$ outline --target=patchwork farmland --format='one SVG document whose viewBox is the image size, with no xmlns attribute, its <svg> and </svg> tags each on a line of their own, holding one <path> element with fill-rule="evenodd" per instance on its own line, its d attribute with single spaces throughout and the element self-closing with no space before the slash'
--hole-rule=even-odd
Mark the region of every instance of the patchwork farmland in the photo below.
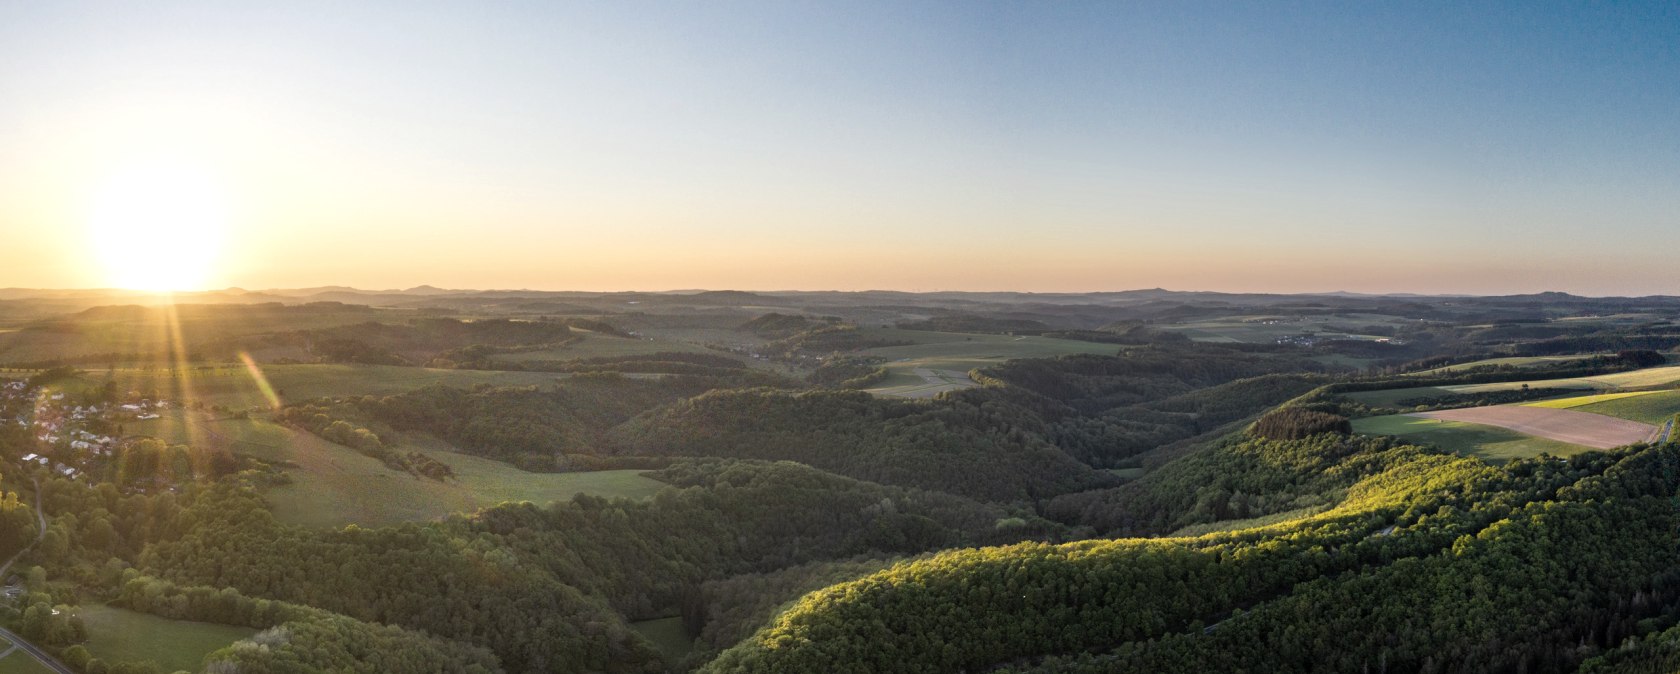
<svg viewBox="0 0 1680 674">
<path fill-rule="evenodd" d="M 1634 421 L 1574 410 L 1516 405 L 1465 408 L 1412 414 L 1416 417 L 1479 424 L 1512 430 L 1522 434 L 1599 449 L 1603 449 L 1648 441 L 1654 438 L 1660 429 L 1655 426 Z"/>
</svg>

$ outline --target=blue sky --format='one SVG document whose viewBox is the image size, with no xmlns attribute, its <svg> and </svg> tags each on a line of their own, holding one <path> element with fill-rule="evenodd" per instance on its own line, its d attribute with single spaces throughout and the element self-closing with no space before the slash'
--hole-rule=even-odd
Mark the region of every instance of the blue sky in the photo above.
<svg viewBox="0 0 1680 674">
<path fill-rule="evenodd" d="M 1594 294 L 1680 293 L 1668 271 L 1680 228 L 1680 6 L 1675 3 L 414 3 L 14 4 L 0 7 L 0 181 L 0 225 L 26 259 L 0 285 L 99 285 L 101 271 L 64 263 L 87 244 L 79 206 L 106 172 L 163 155 L 218 176 L 232 207 L 211 284 L 254 287 L 328 284 L 611 289 L 692 287 L 1103 290 L 1160 286 L 1189 289 L 1507 292 L 1559 289 Z"/>
</svg>

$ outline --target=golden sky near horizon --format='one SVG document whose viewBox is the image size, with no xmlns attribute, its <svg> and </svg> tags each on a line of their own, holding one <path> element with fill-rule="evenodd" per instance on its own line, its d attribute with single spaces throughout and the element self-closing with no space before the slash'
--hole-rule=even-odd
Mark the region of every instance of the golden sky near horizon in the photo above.
<svg viewBox="0 0 1680 674">
<path fill-rule="evenodd" d="M 0 286 L 246 288 L 318 286 L 654 290 L 680 288 L 1089 291 L 1146 287 L 1246 291 L 1673 293 L 1668 250 L 1680 243 L 1680 125 L 1658 92 L 1678 79 L 1660 33 L 1621 43 L 1614 57 L 1588 58 L 1595 36 L 1579 36 L 1568 73 L 1543 58 L 1496 64 L 1485 47 L 1421 14 L 1378 25 L 1354 10 L 1303 22 L 1245 9 L 1212 24 L 1170 9 L 940 5 L 791 6 L 310 4 L 283 6 L 168 2 L 149 7 L 74 3 L 0 8 L 0 41 L 13 57 L 0 60 L 0 227 L 8 253 Z M 1550 37 L 1512 29 L 1512 45 Z"/>
</svg>

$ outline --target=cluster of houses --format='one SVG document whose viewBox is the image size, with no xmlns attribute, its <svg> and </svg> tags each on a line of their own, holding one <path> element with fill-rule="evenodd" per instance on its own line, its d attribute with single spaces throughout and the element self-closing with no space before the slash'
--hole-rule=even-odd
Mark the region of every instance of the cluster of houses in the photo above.
<svg viewBox="0 0 1680 674">
<path fill-rule="evenodd" d="M 1381 337 L 1367 340 L 1364 338 L 1349 334 L 1299 334 L 1277 337 L 1276 343 L 1282 345 L 1291 345 L 1303 347 L 1311 347 L 1317 344 L 1334 341 L 1372 341 L 1377 343 L 1399 345 L 1406 344 L 1403 340 Z"/>
<path fill-rule="evenodd" d="M 116 435 L 89 430 L 96 424 L 108 428 L 125 421 L 156 419 L 171 406 L 167 401 L 142 399 L 120 404 L 68 404 L 63 393 L 35 396 L 21 380 L 0 384 L 0 402 L 6 410 L 20 410 L 14 419 L 0 413 L 0 423 L 13 423 L 30 430 L 42 446 L 41 452 L 23 455 L 22 462 L 38 464 L 74 480 L 88 462 L 110 457 L 121 439 Z"/>
<path fill-rule="evenodd" d="M 52 462 L 50 458 L 34 453 L 29 453 L 22 456 L 22 461 L 26 463 L 32 462 L 51 469 L 70 479 L 74 479 L 81 471 L 71 466 Z"/>
</svg>

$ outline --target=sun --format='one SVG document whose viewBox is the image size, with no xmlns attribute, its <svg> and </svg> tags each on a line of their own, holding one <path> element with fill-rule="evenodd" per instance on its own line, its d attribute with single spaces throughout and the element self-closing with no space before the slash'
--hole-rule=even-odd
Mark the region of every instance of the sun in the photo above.
<svg viewBox="0 0 1680 674">
<path fill-rule="evenodd" d="M 226 194 L 214 175 L 186 162 L 154 160 L 129 165 L 110 174 L 93 192 L 87 226 L 92 248 L 108 284 L 120 288 L 151 291 L 202 290 L 214 272 L 229 220 Z"/>
</svg>

